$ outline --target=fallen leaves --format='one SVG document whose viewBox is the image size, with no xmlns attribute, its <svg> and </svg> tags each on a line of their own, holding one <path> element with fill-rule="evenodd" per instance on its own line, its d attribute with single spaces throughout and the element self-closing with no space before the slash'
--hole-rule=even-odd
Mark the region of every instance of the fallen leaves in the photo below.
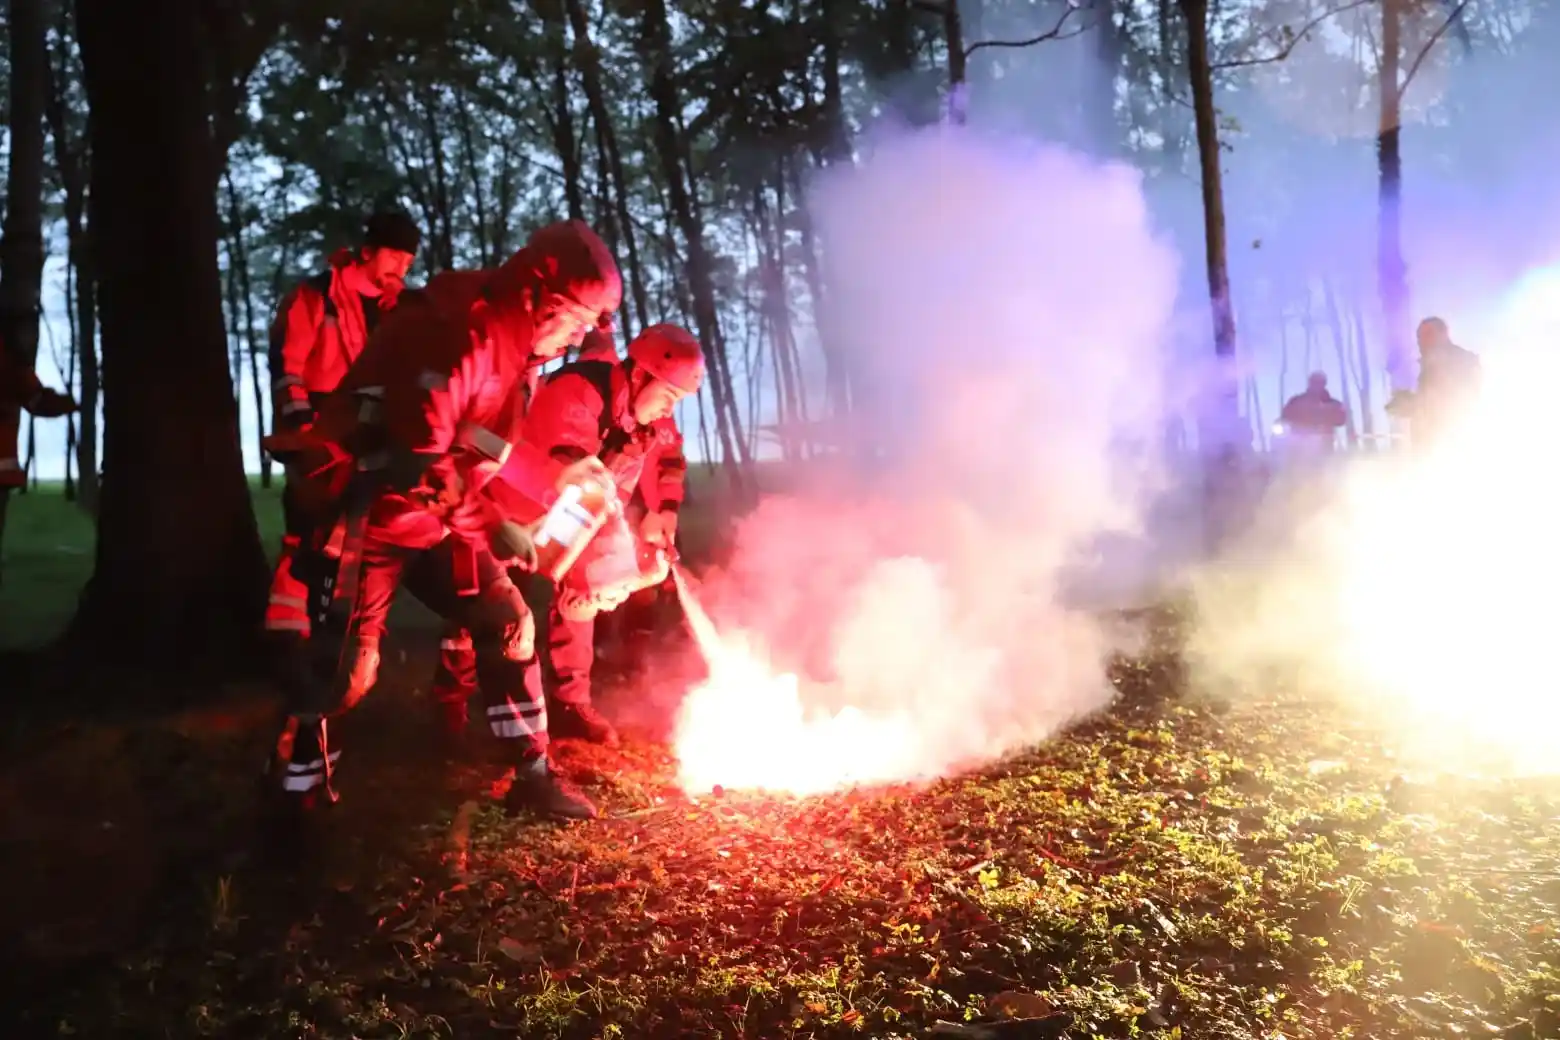
<svg viewBox="0 0 1560 1040">
<path fill-rule="evenodd" d="M 123 952 L 123 972 L 81 978 L 56 994 L 56 1007 L 78 1035 L 133 1035 L 166 1020 L 170 999 L 203 1009 L 199 1033 L 280 1035 L 289 1016 L 342 1035 L 522 1034 L 533 1037 L 934 1035 L 975 1039 L 1151 1035 L 1193 1040 L 1250 1038 L 1416 1040 L 1431 1026 L 1473 1035 L 1554 1020 L 1545 998 L 1560 991 L 1560 890 L 1551 873 L 1560 853 L 1560 792 L 1423 785 L 1409 815 L 1391 806 L 1390 772 L 1366 731 L 1311 704 L 1229 702 L 1216 706 L 1144 696 L 1166 673 L 1144 666 L 1122 679 L 1141 690 L 1116 710 L 1035 751 L 935 785 L 853 791 L 807 800 L 733 792 L 691 804 L 676 795 L 670 763 L 653 747 L 566 753 L 589 766 L 607 815 L 592 825 L 556 829 L 490 811 L 491 768 L 461 767 L 442 792 L 388 754 L 379 774 L 358 764 L 347 829 L 393 809 L 400 824 L 386 844 L 356 853 L 356 887 L 320 897 L 277 884 L 265 895 L 256 872 L 235 877 L 245 919 L 231 931 L 192 927 L 176 905 L 158 908 L 156 934 Z M 419 804 L 406 792 L 434 788 Z"/>
</svg>

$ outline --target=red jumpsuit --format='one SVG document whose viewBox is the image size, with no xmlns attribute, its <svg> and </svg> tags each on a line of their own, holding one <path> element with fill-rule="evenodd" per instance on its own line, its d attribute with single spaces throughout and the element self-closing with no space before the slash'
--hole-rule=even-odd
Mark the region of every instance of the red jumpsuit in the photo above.
<svg viewBox="0 0 1560 1040">
<path fill-rule="evenodd" d="M 497 468 L 495 458 L 520 436 L 525 407 L 537 370 L 515 344 L 529 342 L 529 333 L 490 322 L 485 304 L 469 312 L 437 305 L 438 289 L 431 284 L 428 294 L 399 306 L 322 408 L 314 433 L 345 448 L 334 474 L 356 467 L 359 508 L 366 512 L 355 588 L 337 590 L 349 598 L 347 628 L 313 640 L 314 682 L 302 681 L 292 712 L 295 721 L 278 750 L 285 763 L 284 790 L 306 793 L 324 782 L 326 771 L 315 728 L 296 725 L 296 719 L 324 716 L 351 705 L 373 685 L 379 661 L 379 646 L 397 587 L 403 584 L 436 613 L 469 629 L 493 734 L 513 741 L 522 762 L 543 756 L 547 742 L 546 714 L 534 657 L 532 618 L 506 570 L 493 556 L 486 539 L 498 516 L 481 489 Z M 338 677 L 333 688 L 319 682 L 326 674 Z M 328 471 L 315 481 L 331 481 Z"/>
<path fill-rule="evenodd" d="M 633 420 L 628 380 L 623 364 L 601 360 L 581 360 L 560 369 L 538 389 L 525 422 L 525 439 L 563 463 L 596 454 L 613 474 L 625 506 L 638 490 L 649 512 L 678 511 L 683 500 L 686 465 L 680 432 L 670 417 L 642 428 Z M 589 703 L 591 674 L 595 650 L 595 620 L 566 621 L 555 606 L 548 613 L 547 652 L 542 659 L 555 707 L 573 708 Z M 446 630 L 434 684 L 435 694 L 448 706 L 464 704 L 479 679 L 468 634 L 453 626 Z M 586 570 L 578 563 L 565 581 Z"/>
<path fill-rule="evenodd" d="M 337 388 L 376 327 L 381 312 L 395 305 L 395 299 L 362 296 L 349 286 L 345 270 L 354 261 L 350 252 L 344 250 L 332 256 L 328 269 L 298 285 L 283 301 L 271 330 L 269 361 L 273 392 L 273 425 L 276 430 L 294 429 L 311 424 L 326 395 Z M 290 479 L 283 493 L 284 537 L 272 582 L 265 623 L 266 630 L 308 635 L 305 584 L 293 575 L 293 563 L 302 538 L 306 535 L 306 517 L 298 502 L 296 489 Z"/>
</svg>

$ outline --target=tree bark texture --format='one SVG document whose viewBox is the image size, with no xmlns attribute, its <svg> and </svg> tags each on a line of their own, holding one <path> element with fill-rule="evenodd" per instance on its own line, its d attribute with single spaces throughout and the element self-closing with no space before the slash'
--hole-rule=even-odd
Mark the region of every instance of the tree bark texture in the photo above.
<svg viewBox="0 0 1560 1040">
<path fill-rule="evenodd" d="M 233 384 L 228 369 L 217 256 L 218 222 L 206 86 L 201 73 L 197 0 L 77 0 L 77 22 L 90 107 L 90 213 L 99 281 L 104 393 L 104 466 L 95 568 L 67 638 L 77 648 L 170 675 L 201 665 L 226 663 L 256 645 L 268 577 L 243 464 Z"/>
</svg>

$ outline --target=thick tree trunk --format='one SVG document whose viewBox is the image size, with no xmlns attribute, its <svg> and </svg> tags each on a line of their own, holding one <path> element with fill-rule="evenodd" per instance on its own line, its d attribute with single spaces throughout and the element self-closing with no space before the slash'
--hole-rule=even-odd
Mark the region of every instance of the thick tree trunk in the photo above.
<svg viewBox="0 0 1560 1040">
<path fill-rule="evenodd" d="M 1377 144 L 1378 172 L 1378 281 L 1387 353 L 1387 366 L 1395 388 L 1407 389 L 1413 382 L 1407 339 L 1409 322 L 1409 289 L 1401 239 L 1401 114 L 1402 92 L 1400 70 L 1402 39 L 1402 0 L 1383 0 L 1381 57 L 1378 82 L 1380 108 Z"/>
<path fill-rule="evenodd" d="M 1188 32 L 1188 67 L 1198 146 L 1205 227 L 1206 269 L 1217 363 L 1215 381 L 1205 413 L 1203 447 L 1206 484 L 1206 523 L 1210 548 L 1220 548 L 1231 530 L 1242 489 L 1242 428 L 1249 448 L 1250 430 L 1240 416 L 1236 356 L 1237 336 L 1230 289 L 1218 135 L 1208 43 L 1207 0 L 1179 0 Z"/>
<path fill-rule="evenodd" d="M 78 0 L 78 28 L 90 114 L 90 215 L 100 282 L 105 419 L 104 468 L 95 569 L 67 638 L 75 651 L 167 674 L 213 665 L 226 668 L 257 645 L 267 574 L 240 449 L 236 406 L 227 364 L 216 251 L 218 228 L 211 140 L 194 0 Z"/>
<path fill-rule="evenodd" d="M 48 84 L 44 18 L 41 0 L 11 0 L 9 13 L 10 61 L 10 121 L 7 201 L 3 233 L 0 237 L 0 330 L 9 358 L 30 368 L 34 365 L 38 347 L 43 256 L 42 211 L 44 144 L 44 107 Z M 20 419 L 17 405 L 0 404 L 14 413 L 6 418 Z M 0 541 L 3 541 L 5 513 L 0 510 Z"/>
</svg>

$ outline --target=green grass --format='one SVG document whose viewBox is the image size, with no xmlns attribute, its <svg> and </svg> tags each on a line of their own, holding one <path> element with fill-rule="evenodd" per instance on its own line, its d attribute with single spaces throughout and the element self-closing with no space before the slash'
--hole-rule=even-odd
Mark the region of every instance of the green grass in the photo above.
<svg viewBox="0 0 1560 1040">
<path fill-rule="evenodd" d="M 95 535 L 92 519 L 64 497 L 61 484 L 46 482 L 24 495 L 12 494 L 4 537 L 4 580 L 0 587 L 0 650 L 41 646 L 62 632 L 73 613 L 81 590 L 92 573 Z M 683 522 L 682 541 L 690 560 L 709 553 L 717 537 L 716 513 L 727 511 L 718 481 L 700 466 L 690 472 L 690 493 L 699 504 L 690 508 Z M 280 501 L 281 474 L 271 489 L 261 488 L 257 477 L 252 480 L 256 517 L 267 554 L 275 554 L 283 529 Z"/>
<path fill-rule="evenodd" d="M 44 482 L 24 495 L 12 494 L 1 551 L 4 555 L 4 580 L 0 587 L 0 650 L 40 646 L 59 634 L 72 616 L 80 593 L 92 572 L 96 533 L 91 518 L 64 497 L 60 483 Z M 257 477 L 252 483 L 257 520 L 267 552 L 274 552 L 281 538 L 280 482 L 269 489 L 260 488 Z"/>
<path fill-rule="evenodd" d="M 1155 658 L 1121 666 L 1117 682 L 1129 696 L 1109 714 L 1049 744 L 972 774 L 932 784 L 797 800 L 738 794 L 691 804 L 677 795 L 664 747 L 634 741 L 619 753 L 564 744 L 560 759 L 610 812 L 606 820 L 562 828 L 504 816 L 491 801 L 496 765 L 443 765 L 427 753 L 423 662 L 396 669 L 397 682 L 359 709 L 341 774 L 344 792 L 313 868 L 284 880 L 258 862 L 253 843 L 253 763 L 264 738 L 264 708 L 227 708 L 118 731 L 79 731 L 11 777 L 13 843 L 29 903 L 0 924 L 30 958 L 10 976 L 23 1035 L 695 1037 L 908 1037 L 931 1025 L 1018 1014 L 1043 1020 L 1023 1036 L 1232 1040 L 1406 1040 L 1440 1036 L 1560 1036 L 1560 792 L 1553 784 L 1400 783 L 1382 735 L 1338 709 L 1277 695 L 1226 706 L 1176 696 L 1174 666 Z"/>
</svg>

